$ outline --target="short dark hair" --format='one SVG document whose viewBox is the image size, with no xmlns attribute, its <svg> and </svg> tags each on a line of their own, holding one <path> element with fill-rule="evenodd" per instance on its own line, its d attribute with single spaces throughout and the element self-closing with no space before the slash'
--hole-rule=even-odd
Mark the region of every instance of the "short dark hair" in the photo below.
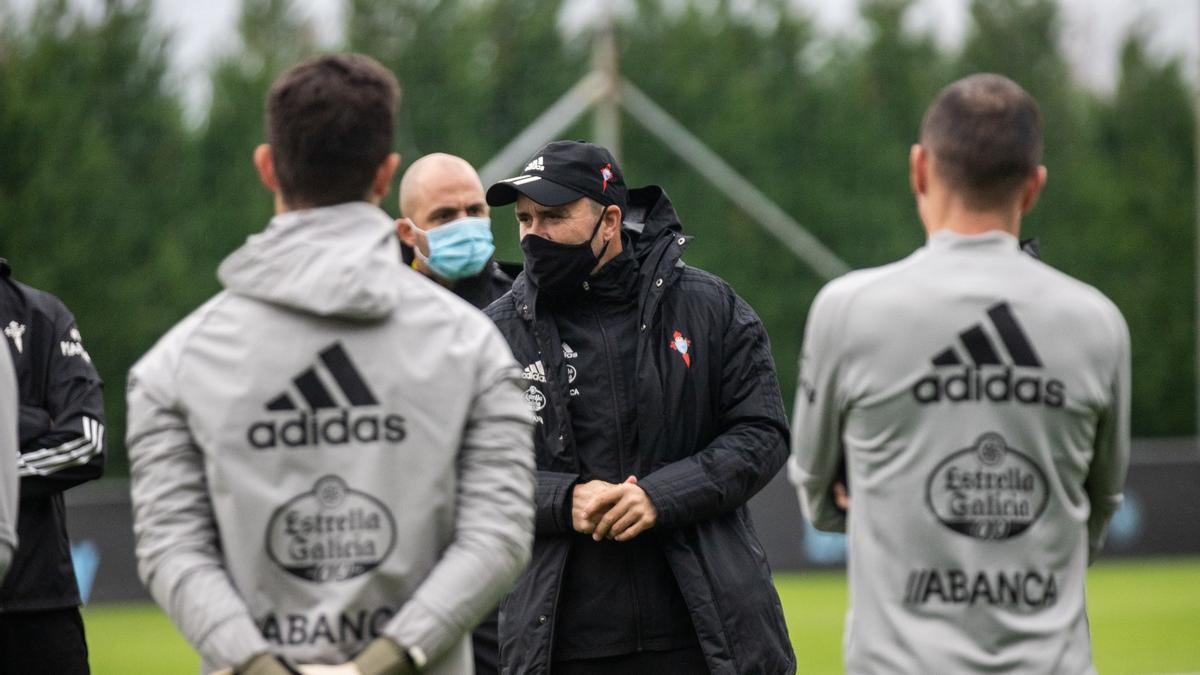
<svg viewBox="0 0 1200 675">
<path fill-rule="evenodd" d="M 311 58 L 289 69 L 274 82 L 267 96 L 266 129 L 279 185 L 285 201 L 292 207 L 317 207 L 364 199 L 379 166 L 392 151 L 396 111 L 399 99 L 399 86 L 394 76 L 373 58 L 359 54 L 331 54 Z"/>
<path fill-rule="evenodd" d="M 977 210 L 989 210 L 1004 206 L 1017 195 L 1022 184 L 1041 163 L 1043 148 L 1042 117 L 1036 102 L 1027 92 L 1010 79 L 994 74 L 977 74 L 955 81 L 940 92 L 927 111 L 921 125 L 920 142 L 933 156 L 939 176 L 964 198 L 968 207 Z"/>
</svg>

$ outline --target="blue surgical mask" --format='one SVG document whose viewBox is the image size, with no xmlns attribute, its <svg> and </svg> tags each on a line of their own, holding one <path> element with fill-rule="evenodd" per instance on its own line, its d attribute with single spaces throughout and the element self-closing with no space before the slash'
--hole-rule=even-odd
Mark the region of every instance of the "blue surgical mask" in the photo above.
<svg viewBox="0 0 1200 675">
<path fill-rule="evenodd" d="M 467 217 L 424 231 L 414 226 L 413 230 L 426 236 L 430 252 L 428 256 L 422 253 L 419 247 L 414 247 L 415 254 L 437 275 L 447 280 L 457 280 L 477 275 L 492 257 L 495 251 L 489 218 Z"/>
</svg>

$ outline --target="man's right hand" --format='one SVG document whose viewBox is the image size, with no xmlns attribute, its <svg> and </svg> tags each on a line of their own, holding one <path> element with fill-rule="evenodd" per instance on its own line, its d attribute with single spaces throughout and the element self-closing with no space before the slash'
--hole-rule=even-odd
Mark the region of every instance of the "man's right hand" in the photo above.
<svg viewBox="0 0 1200 675">
<path fill-rule="evenodd" d="M 850 505 L 850 497 L 846 484 L 840 481 L 836 481 L 832 487 L 832 491 L 835 504 L 839 510 L 848 512 Z"/>
<path fill-rule="evenodd" d="M 571 515 L 572 513 L 572 524 L 575 531 L 585 534 L 592 534 L 600 520 L 604 516 L 604 512 L 593 514 L 590 519 L 585 516 L 585 510 L 591 501 L 592 497 L 605 489 L 613 486 L 614 484 L 601 480 L 593 480 L 575 485 L 573 489 Z"/>
</svg>

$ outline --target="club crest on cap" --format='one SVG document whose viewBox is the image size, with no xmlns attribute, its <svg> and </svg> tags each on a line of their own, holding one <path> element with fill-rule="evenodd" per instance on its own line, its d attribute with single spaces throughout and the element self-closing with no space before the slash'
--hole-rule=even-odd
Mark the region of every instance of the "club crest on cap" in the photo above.
<svg viewBox="0 0 1200 675">
<path fill-rule="evenodd" d="M 611 167 L 611 162 L 600 168 L 600 173 L 603 180 L 601 192 L 605 192 L 608 185 L 608 181 L 615 177 Z"/>
</svg>

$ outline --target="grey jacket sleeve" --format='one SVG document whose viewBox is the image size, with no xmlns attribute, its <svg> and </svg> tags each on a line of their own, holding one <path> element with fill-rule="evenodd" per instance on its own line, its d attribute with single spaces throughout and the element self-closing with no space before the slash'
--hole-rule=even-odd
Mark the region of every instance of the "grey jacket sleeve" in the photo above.
<svg viewBox="0 0 1200 675">
<path fill-rule="evenodd" d="M 841 472 L 845 460 L 841 439 L 841 418 L 842 408 L 837 387 L 839 299 L 831 296 L 828 285 L 815 299 L 809 313 L 801 356 L 792 428 L 792 452 L 788 465 L 789 478 L 797 488 L 803 513 L 817 529 L 828 531 L 845 531 L 847 514 L 834 503 L 831 488 Z"/>
<path fill-rule="evenodd" d="M 1094 454 L 1085 483 L 1090 505 L 1088 524 L 1089 546 L 1089 561 L 1095 558 L 1103 544 L 1109 522 L 1123 500 L 1122 491 L 1126 476 L 1130 454 L 1130 403 L 1131 371 L 1130 341 L 1128 328 L 1118 311 L 1113 307 L 1114 318 L 1114 367 L 1110 388 L 1111 402 L 1100 418 L 1094 443 Z"/>
<path fill-rule="evenodd" d="M 18 391 L 12 362 L 6 348 L 0 354 L 0 582 L 4 578 L 12 559 L 17 542 L 16 532 L 18 509 L 18 459 L 19 455 L 18 436 Z"/>
<path fill-rule="evenodd" d="M 482 331 L 473 400 L 459 454 L 454 538 L 433 570 L 385 628 L 385 633 L 401 645 L 420 652 L 433 662 L 467 634 L 507 593 L 530 559 L 533 537 L 534 515 L 534 462 L 532 438 L 533 419 L 523 397 L 519 368 L 498 330 L 481 316 Z"/>
<path fill-rule="evenodd" d="M 130 371 L 127 393 L 127 443 L 130 465 L 133 514 L 139 574 L 151 594 L 206 662 L 219 667 L 236 665 L 269 648 L 225 570 L 205 476 L 204 459 L 191 434 L 187 421 L 175 397 L 174 373 L 177 356 L 169 335 Z"/>
</svg>

